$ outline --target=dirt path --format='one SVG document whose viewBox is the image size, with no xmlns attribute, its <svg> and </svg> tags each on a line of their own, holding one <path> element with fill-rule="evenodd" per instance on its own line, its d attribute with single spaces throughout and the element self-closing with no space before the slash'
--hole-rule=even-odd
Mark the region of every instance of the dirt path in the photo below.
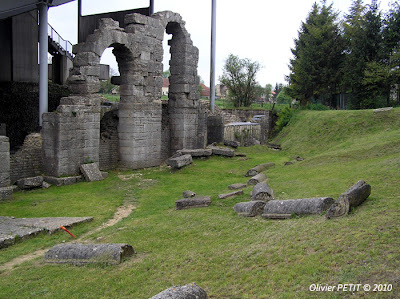
<svg viewBox="0 0 400 299">
<path fill-rule="evenodd" d="M 74 242 L 79 241 L 88 236 L 105 228 L 112 226 L 116 224 L 123 219 L 129 216 L 136 207 L 131 204 L 126 204 L 128 205 L 123 205 L 117 208 L 117 210 L 111 219 L 104 223 L 99 227 L 95 228 L 94 230 L 90 231 L 85 234 L 74 240 Z M 0 266 L 0 271 L 9 270 L 13 269 L 16 266 L 44 255 L 50 248 L 38 250 L 37 251 L 24 255 L 18 257 Z"/>
</svg>

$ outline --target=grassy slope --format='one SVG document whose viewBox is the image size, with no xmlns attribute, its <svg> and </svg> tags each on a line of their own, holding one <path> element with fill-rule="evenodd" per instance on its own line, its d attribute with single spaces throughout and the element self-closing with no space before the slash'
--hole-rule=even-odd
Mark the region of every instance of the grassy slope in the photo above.
<svg viewBox="0 0 400 299">
<path fill-rule="evenodd" d="M 374 293 L 373 297 L 399 297 L 400 263 L 400 192 L 399 188 L 400 150 L 400 109 L 375 116 L 372 111 L 345 111 L 301 112 L 278 137 L 285 151 L 277 152 L 259 146 L 239 149 L 249 155 L 247 160 L 214 157 L 208 160 L 195 160 L 194 164 L 174 173 L 164 167 L 130 172 L 143 174 L 143 180 L 120 181 L 114 171 L 106 181 L 18 194 L 15 201 L 0 204 L 1 214 L 30 217 L 54 215 L 76 216 L 95 215 L 95 223 L 80 225 L 72 233 L 81 234 L 108 218 L 123 199 L 134 196 L 138 207 L 131 215 L 115 226 L 99 232 L 89 238 L 94 242 L 102 236 L 101 242 L 125 242 L 133 245 L 138 254 L 117 266 L 90 265 L 82 267 L 66 265 L 47 265 L 38 260 L 23 264 L 10 271 L 0 272 L 0 298 L 21 298 L 147 298 L 173 285 L 194 282 L 205 288 L 211 298 L 297 298 L 314 297 L 339 298 L 352 293 L 313 293 L 308 290 L 309 284 L 366 283 L 392 283 L 394 290 L 389 293 Z M 300 217 L 282 221 L 265 220 L 261 218 L 240 218 L 232 211 L 233 204 L 247 199 L 251 188 L 247 188 L 244 195 L 233 199 L 219 200 L 216 195 L 229 192 L 226 187 L 230 184 L 248 180 L 243 175 L 251 166 L 271 160 L 278 165 L 266 173 L 278 199 L 318 196 L 337 196 L 361 178 L 372 185 L 372 193 L 368 200 L 346 217 L 328 221 L 322 216 Z M 0 264 L 18 255 L 68 239 L 64 232 L 50 236 L 41 236 L 0 251 Z M 212 195 L 213 203 L 210 208 L 179 211 L 174 210 L 174 203 L 187 188 L 201 195 Z M 304 161 L 287 166 L 282 165 L 296 154 L 306 157 Z M 361 290 L 356 296 L 364 295 Z"/>
</svg>

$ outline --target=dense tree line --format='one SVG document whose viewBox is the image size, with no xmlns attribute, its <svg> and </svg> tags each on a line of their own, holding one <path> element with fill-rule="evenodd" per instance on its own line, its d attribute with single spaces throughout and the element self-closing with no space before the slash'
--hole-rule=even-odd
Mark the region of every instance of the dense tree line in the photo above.
<svg viewBox="0 0 400 299">
<path fill-rule="evenodd" d="M 400 4 L 396 1 L 392 3 L 388 12 L 384 13 L 380 10 L 377 0 L 372 0 L 369 5 L 365 5 L 362 0 L 353 0 L 349 12 L 343 19 L 339 19 L 339 13 L 333 10 L 332 5 L 323 0 L 320 4 L 314 4 L 306 20 L 301 25 L 292 51 L 293 57 L 289 63 L 290 73 L 287 79 L 289 86 L 286 91 L 290 96 L 299 100 L 302 105 L 312 102 L 320 102 L 336 107 L 336 96 L 340 94 L 349 94 L 348 107 L 357 109 L 364 108 L 373 108 L 386 105 L 399 104 L 398 88 L 400 83 Z M 397 90 L 397 96 L 392 94 L 393 90 Z"/>
</svg>

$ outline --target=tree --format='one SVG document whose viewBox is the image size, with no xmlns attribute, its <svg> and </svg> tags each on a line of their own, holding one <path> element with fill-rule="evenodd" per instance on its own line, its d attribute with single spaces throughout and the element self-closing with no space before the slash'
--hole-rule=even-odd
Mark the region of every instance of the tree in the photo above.
<svg viewBox="0 0 400 299">
<path fill-rule="evenodd" d="M 288 89 L 287 87 L 283 87 L 279 93 L 276 98 L 278 104 L 291 104 L 291 103 L 293 99 L 288 93 Z"/>
<path fill-rule="evenodd" d="M 344 25 L 344 37 L 346 41 L 346 56 L 343 68 L 344 75 L 343 80 L 343 84 L 351 94 L 350 108 L 374 108 L 379 105 L 376 101 L 377 98 L 385 93 L 387 77 L 386 72 L 386 66 L 382 64 L 383 52 L 382 19 L 377 0 L 372 0 L 370 5 L 364 6 L 362 0 L 354 0 L 350 8 L 350 12 L 346 17 Z"/>
<path fill-rule="evenodd" d="M 230 54 L 225 63 L 223 70 L 223 75 L 219 79 L 221 83 L 227 86 L 228 90 L 228 96 L 235 107 L 249 107 L 251 104 L 257 96 L 257 87 L 256 76 L 261 67 L 259 63 L 246 58 L 245 59 L 241 59 L 237 56 Z"/>
<path fill-rule="evenodd" d="M 266 84 L 264 91 L 265 89 L 265 93 L 266 99 L 270 99 L 272 95 L 272 85 L 270 84 Z"/>
<path fill-rule="evenodd" d="M 302 23 L 298 33 L 298 37 L 295 41 L 295 47 L 291 49 L 293 56 L 289 63 L 290 73 L 287 79 L 289 83 L 288 93 L 291 97 L 297 98 L 303 106 L 312 100 L 318 100 L 321 96 L 330 97 L 337 93 L 337 89 L 340 81 L 340 73 L 339 69 L 343 59 L 343 55 L 344 45 L 338 20 L 338 14 L 333 10 L 332 5 L 326 5 L 326 1 L 322 1 L 320 6 L 315 2 L 305 22 Z"/>
<path fill-rule="evenodd" d="M 162 77 L 165 78 L 169 78 L 171 75 L 170 71 L 168 68 L 165 72 L 164 70 Z"/>
</svg>

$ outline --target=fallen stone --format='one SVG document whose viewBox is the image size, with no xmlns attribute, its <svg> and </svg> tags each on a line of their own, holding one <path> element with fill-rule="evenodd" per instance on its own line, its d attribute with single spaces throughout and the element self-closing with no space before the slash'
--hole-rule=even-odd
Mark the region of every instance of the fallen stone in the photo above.
<svg viewBox="0 0 400 299">
<path fill-rule="evenodd" d="M 43 189 L 47 189 L 51 187 L 51 184 L 50 184 L 45 181 L 43 181 L 42 186 Z"/>
<path fill-rule="evenodd" d="M 211 202 L 211 197 L 209 196 L 203 196 L 201 197 L 186 198 L 182 199 L 176 201 L 176 209 L 179 210 L 191 208 L 203 207 L 207 207 L 210 206 Z"/>
<path fill-rule="evenodd" d="M 101 172 L 103 179 L 109 178 L 107 177 L 109 176 L 108 172 L 101 171 Z"/>
<path fill-rule="evenodd" d="M 297 155 L 293 157 L 294 160 L 299 161 L 303 161 L 304 159 L 304 158 Z"/>
<path fill-rule="evenodd" d="M 194 283 L 190 283 L 190 284 L 183 286 L 175 286 L 163 291 L 160 293 L 150 298 L 151 299 L 208 299 L 207 293 L 204 290 Z"/>
<path fill-rule="evenodd" d="M 327 210 L 333 204 L 334 200 L 329 197 L 320 197 L 316 198 L 306 198 L 302 199 L 282 200 L 272 200 L 267 202 L 264 208 L 263 214 L 293 214 L 300 215 L 315 214 L 319 214 Z"/>
<path fill-rule="evenodd" d="M 196 196 L 196 195 L 197 194 L 192 191 L 188 190 L 183 192 L 183 197 L 186 198 L 192 198 Z"/>
<path fill-rule="evenodd" d="M 60 226 L 69 227 L 76 224 L 91 221 L 93 220 L 93 217 L 56 217 L 34 218 L 18 218 L 12 217 L 0 216 L 0 248 L 6 247 L 15 243 L 16 239 L 26 239 L 35 235 L 41 232 L 53 233 L 60 230 Z"/>
<path fill-rule="evenodd" d="M 244 158 L 248 156 L 247 155 L 243 153 L 235 153 L 235 157 L 240 157 Z M 248 160 L 248 158 L 246 159 L 242 159 L 244 160 Z"/>
<path fill-rule="evenodd" d="M 329 219 L 333 217 L 340 217 L 348 214 L 351 208 L 359 206 L 362 203 L 368 198 L 371 192 L 371 186 L 364 181 L 360 180 L 348 190 L 342 194 L 338 198 L 329 209 L 326 214 L 326 218 Z"/>
<path fill-rule="evenodd" d="M 192 163 L 192 156 L 190 155 L 184 155 L 168 159 L 166 162 L 168 166 L 170 166 L 175 169 L 179 169 Z"/>
<path fill-rule="evenodd" d="M 240 216 L 249 217 L 253 217 L 262 214 L 263 210 L 264 207 L 266 203 L 263 201 L 250 201 L 248 202 L 243 202 L 237 203 L 234 207 L 234 211 Z"/>
<path fill-rule="evenodd" d="M 230 185 L 229 184 L 228 189 L 233 190 L 245 188 L 247 187 L 247 185 L 242 183 L 237 183 L 235 184 Z"/>
<path fill-rule="evenodd" d="M 16 182 L 17 186 L 22 190 L 28 190 L 41 187 L 43 182 L 43 177 L 41 176 L 37 176 L 35 177 L 25 178 L 21 179 Z"/>
<path fill-rule="evenodd" d="M 84 176 L 86 181 L 90 182 L 95 181 L 99 181 L 103 180 L 103 176 L 98 167 L 97 163 L 90 163 L 88 164 L 82 164 L 80 167 L 80 169 Z"/>
<path fill-rule="evenodd" d="M 193 157 L 208 157 L 212 155 L 212 150 L 210 149 L 185 149 L 181 150 L 178 150 L 177 153 L 183 155 L 190 155 Z"/>
<path fill-rule="evenodd" d="M 265 174 L 264 173 L 260 173 L 256 175 L 249 179 L 249 180 L 247 184 L 248 185 L 255 185 L 266 180 L 267 178 Z"/>
<path fill-rule="evenodd" d="M 16 186 L 9 186 L 7 187 L 1 187 L 0 190 L 0 201 L 4 200 L 8 200 L 12 199 L 12 195 Z"/>
<path fill-rule="evenodd" d="M 297 161 L 287 161 L 289 162 L 285 162 L 284 165 L 285 166 L 291 165 L 295 163 Z"/>
<path fill-rule="evenodd" d="M 224 140 L 224 145 L 227 146 L 231 147 L 235 149 L 240 146 L 240 142 L 236 141 Z"/>
<path fill-rule="evenodd" d="M 44 258 L 45 262 L 52 263 L 70 263 L 75 264 L 98 263 L 120 264 L 123 258 L 133 255 L 135 252 L 131 245 L 125 244 L 90 244 L 68 243 L 66 244 L 60 244 L 53 247 L 45 253 Z"/>
<path fill-rule="evenodd" d="M 251 193 L 251 197 L 253 201 L 256 200 L 266 201 L 265 202 L 275 199 L 273 197 L 273 191 L 266 183 L 262 182 L 256 184 Z"/>
<path fill-rule="evenodd" d="M 267 143 L 267 146 L 272 149 L 275 150 L 276 150 L 280 151 L 281 150 L 281 146 L 277 144 L 273 144 Z"/>
<path fill-rule="evenodd" d="M 220 147 L 214 146 L 209 146 L 208 148 L 212 149 L 212 154 L 215 155 L 219 155 L 227 157 L 233 157 L 234 155 L 234 150 L 232 149 Z"/>
<path fill-rule="evenodd" d="M 266 170 L 267 169 L 275 166 L 275 163 L 270 162 L 266 163 L 260 164 L 252 168 L 248 171 L 247 172 L 245 176 L 248 177 L 252 177 Z"/>
<path fill-rule="evenodd" d="M 61 178 L 48 176 L 44 176 L 44 181 L 52 185 L 57 186 L 72 185 L 83 181 L 83 176 L 61 177 L 63 178 Z"/>
<path fill-rule="evenodd" d="M 229 193 L 225 194 L 221 194 L 217 197 L 220 199 L 225 199 L 231 197 L 238 196 L 236 195 L 241 195 L 243 194 L 243 190 L 238 190 L 240 191 L 236 191 Z"/>
</svg>

